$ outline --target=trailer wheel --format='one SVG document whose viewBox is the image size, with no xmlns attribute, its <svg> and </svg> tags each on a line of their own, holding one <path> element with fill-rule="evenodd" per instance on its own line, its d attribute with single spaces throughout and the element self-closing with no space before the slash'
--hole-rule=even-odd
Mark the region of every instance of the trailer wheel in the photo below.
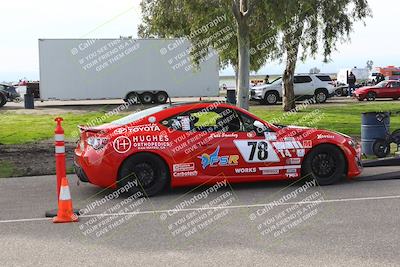
<svg viewBox="0 0 400 267">
<path fill-rule="evenodd" d="M 165 104 L 167 102 L 168 98 L 168 94 L 165 92 L 158 92 L 155 97 L 156 101 L 156 103 L 163 104 Z"/>
<path fill-rule="evenodd" d="M 4 106 L 7 102 L 7 100 L 6 96 L 2 93 L 0 93 L 0 107 Z"/>
<path fill-rule="evenodd" d="M 137 93 L 135 92 L 131 92 L 127 95 L 126 100 L 126 102 L 130 102 L 132 104 L 138 104 L 140 103 L 140 99 Z"/>
<path fill-rule="evenodd" d="M 140 97 L 142 104 L 151 104 L 153 101 L 153 94 L 149 92 L 145 92 L 141 94 Z"/>
</svg>

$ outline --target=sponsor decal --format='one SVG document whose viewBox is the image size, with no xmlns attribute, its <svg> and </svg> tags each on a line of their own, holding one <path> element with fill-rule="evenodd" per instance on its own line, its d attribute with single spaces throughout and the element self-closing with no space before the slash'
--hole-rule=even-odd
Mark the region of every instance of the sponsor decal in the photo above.
<svg viewBox="0 0 400 267">
<path fill-rule="evenodd" d="M 124 136 L 119 136 L 121 137 L 118 137 L 114 140 L 113 145 L 114 150 L 118 153 L 125 153 L 130 150 L 130 149 L 132 145 L 131 141 L 128 137 Z"/>
<path fill-rule="evenodd" d="M 257 172 L 257 168 L 253 167 L 255 168 L 235 168 L 235 173 L 239 174 L 244 173 L 255 173 Z"/>
<path fill-rule="evenodd" d="M 298 176 L 298 174 L 296 173 L 287 173 L 284 175 L 288 178 L 297 178 Z"/>
<path fill-rule="evenodd" d="M 194 162 L 189 162 L 191 163 L 184 163 L 174 164 L 173 167 L 173 171 L 176 172 L 182 172 L 193 171 L 195 169 L 195 165 Z"/>
<path fill-rule="evenodd" d="M 261 170 L 263 175 L 275 175 L 279 174 L 280 170 L 278 169 L 268 169 L 266 170 Z"/>
<path fill-rule="evenodd" d="M 295 151 L 297 152 L 296 153 L 298 157 L 304 157 L 305 153 L 305 149 L 299 149 Z"/>
<path fill-rule="evenodd" d="M 265 140 L 234 140 L 235 145 L 246 162 L 250 163 L 265 162 L 279 162 L 280 160 L 277 154 L 269 141 Z"/>
<path fill-rule="evenodd" d="M 270 141 L 274 141 L 277 140 L 276 133 L 269 132 L 265 132 L 264 135 L 266 140 Z"/>
<path fill-rule="evenodd" d="M 333 139 L 336 137 L 332 135 L 330 135 L 318 134 L 317 137 L 317 139 Z"/>
<path fill-rule="evenodd" d="M 214 138 L 238 138 L 238 134 L 234 133 L 216 133 L 211 135 L 213 139 Z"/>
<path fill-rule="evenodd" d="M 312 141 L 310 140 L 304 140 L 303 143 L 303 147 L 306 148 L 312 148 Z"/>
<path fill-rule="evenodd" d="M 123 134 L 127 132 L 127 129 L 125 128 L 118 128 L 114 130 L 114 134 L 118 134 L 117 135 Z"/>
<path fill-rule="evenodd" d="M 155 123 L 156 122 L 156 118 L 154 116 L 150 116 L 148 119 L 149 122 L 151 123 Z"/>
<path fill-rule="evenodd" d="M 201 159 L 202 167 L 204 169 L 208 167 L 208 166 L 212 167 L 221 166 L 228 166 L 237 165 L 238 163 L 239 156 L 237 155 L 231 155 L 219 156 L 220 146 L 218 146 L 215 151 L 210 154 L 205 153 L 198 157 L 199 158 Z"/>
<path fill-rule="evenodd" d="M 132 133 L 141 132 L 149 132 L 160 131 L 160 129 L 158 125 L 154 124 L 149 124 L 145 125 L 141 125 L 130 127 L 129 126 L 128 131 Z"/>
<path fill-rule="evenodd" d="M 295 141 L 295 138 L 293 137 L 286 137 L 285 136 L 284 141 Z"/>
<path fill-rule="evenodd" d="M 253 131 L 249 132 L 247 134 L 248 139 L 249 138 L 254 138 L 256 135 L 257 134 Z"/>
<path fill-rule="evenodd" d="M 300 158 L 290 158 L 286 160 L 286 164 L 292 165 L 294 164 L 298 165 L 296 164 L 300 164 L 301 160 Z"/>
<path fill-rule="evenodd" d="M 172 174 L 176 177 L 184 177 L 197 176 L 198 174 L 198 172 L 194 170 L 195 171 L 189 171 L 175 172 Z"/>
<path fill-rule="evenodd" d="M 288 169 L 287 168 L 286 173 L 297 173 L 297 169 Z"/>
<path fill-rule="evenodd" d="M 133 142 L 169 142 L 169 137 L 166 135 L 152 135 L 148 134 L 150 135 L 145 135 L 133 136 L 132 139 Z"/>
</svg>

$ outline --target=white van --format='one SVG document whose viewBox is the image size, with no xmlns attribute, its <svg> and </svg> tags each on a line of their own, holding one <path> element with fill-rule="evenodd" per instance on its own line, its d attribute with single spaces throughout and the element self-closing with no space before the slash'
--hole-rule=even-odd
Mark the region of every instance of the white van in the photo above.
<svg viewBox="0 0 400 267">
<path fill-rule="evenodd" d="M 297 74 L 294 78 L 294 93 L 297 100 L 302 100 L 312 98 L 314 97 L 317 103 L 324 103 L 330 97 L 334 95 L 334 88 L 332 80 L 330 76 L 325 74 Z M 275 104 L 282 99 L 282 76 L 270 83 L 252 87 L 250 92 L 251 94 L 250 99 L 258 101 L 263 104 L 269 104 L 267 105 Z"/>
</svg>

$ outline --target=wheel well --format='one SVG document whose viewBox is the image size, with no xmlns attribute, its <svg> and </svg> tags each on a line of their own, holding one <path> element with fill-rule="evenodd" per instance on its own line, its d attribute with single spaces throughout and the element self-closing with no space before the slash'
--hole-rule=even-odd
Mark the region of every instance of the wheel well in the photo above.
<svg viewBox="0 0 400 267">
<path fill-rule="evenodd" d="M 150 152 L 137 152 L 135 153 L 134 153 L 125 158 L 121 163 L 118 169 L 118 171 L 117 182 L 120 178 L 120 172 L 121 168 L 125 162 L 126 161 L 130 158 L 140 154 L 150 154 L 159 158 L 164 164 L 167 169 L 168 175 L 168 183 L 170 186 L 171 179 L 170 170 L 169 165 L 168 165 L 166 160 L 163 157 L 156 153 Z"/>
<path fill-rule="evenodd" d="M 318 147 L 322 145 L 326 145 L 337 148 L 343 156 L 345 160 L 345 174 L 347 174 L 348 170 L 348 161 L 346 156 L 342 148 L 339 146 L 335 144 L 329 143 L 321 143 L 311 149 L 305 154 L 302 164 L 302 168 L 303 170 L 303 165 L 306 159 L 309 155 L 311 151 Z"/>
<path fill-rule="evenodd" d="M 280 95 L 278 91 L 276 90 L 269 90 L 265 92 L 264 97 L 265 99 L 265 97 L 268 93 L 272 93 L 271 92 L 275 94 L 279 97 L 280 97 Z"/>
<path fill-rule="evenodd" d="M 329 94 L 329 91 L 325 88 L 318 88 L 315 90 L 315 94 L 320 91 L 322 91 L 326 93 L 327 94 Z"/>
</svg>

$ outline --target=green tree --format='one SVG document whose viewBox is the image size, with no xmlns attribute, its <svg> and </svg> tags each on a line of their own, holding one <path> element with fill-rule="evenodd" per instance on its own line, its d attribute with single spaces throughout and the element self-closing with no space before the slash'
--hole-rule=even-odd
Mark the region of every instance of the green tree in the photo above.
<svg viewBox="0 0 400 267">
<path fill-rule="evenodd" d="M 298 57 L 304 61 L 309 56 L 315 57 L 321 46 L 324 58 L 324 62 L 329 62 L 331 53 L 336 49 L 336 44 L 350 39 L 350 33 L 355 21 L 362 20 L 366 17 L 371 15 L 367 0 L 287 0 L 283 1 L 279 0 L 270 0 L 281 14 L 279 17 L 275 12 L 273 18 L 275 23 L 282 34 L 279 47 L 282 49 L 275 55 L 282 60 L 283 56 L 286 56 L 286 66 L 283 75 L 283 108 L 286 112 L 295 108 L 295 102 L 293 86 L 294 76 Z"/>
<path fill-rule="evenodd" d="M 238 106 L 248 109 L 249 71 L 258 71 L 278 48 L 276 42 L 265 42 L 265 40 L 276 40 L 277 30 L 269 14 L 274 11 L 274 7 L 269 1 L 255 0 L 179 0 L 142 0 L 141 4 L 142 14 L 142 22 L 139 26 L 139 37 L 147 37 L 172 38 L 187 37 L 194 46 L 192 57 L 196 64 L 209 53 L 208 48 L 212 48 L 218 51 L 221 69 L 233 65 L 237 79 L 237 92 Z M 196 34 L 201 27 L 220 17 L 224 17 L 224 20 L 206 31 Z M 261 49 L 250 50 L 250 43 L 260 44 Z M 218 38 L 209 38 L 218 35 L 220 31 L 225 31 L 224 37 Z"/>
</svg>

